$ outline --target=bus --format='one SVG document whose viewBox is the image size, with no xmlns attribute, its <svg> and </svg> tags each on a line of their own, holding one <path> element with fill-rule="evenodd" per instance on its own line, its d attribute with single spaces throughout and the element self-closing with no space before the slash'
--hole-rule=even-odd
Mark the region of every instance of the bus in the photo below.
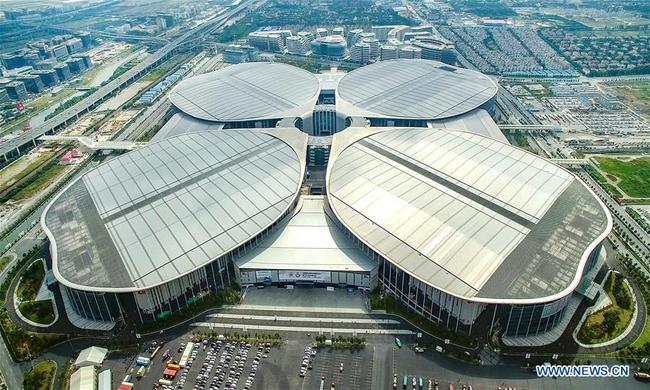
<svg viewBox="0 0 650 390">
<path fill-rule="evenodd" d="M 397 348 L 401 348 L 402 346 L 402 344 L 399 338 L 395 338 L 395 344 L 399 347 Z"/>
<path fill-rule="evenodd" d="M 419 387 L 420 390 L 422 390 L 424 385 L 424 381 L 422 377 L 419 377 L 418 383 Z"/>
<path fill-rule="evenodd" d="M 403 377 L 403 389 L 406 389 L 408 385 L 408 376 L 405 374 Z"/>
</svg>

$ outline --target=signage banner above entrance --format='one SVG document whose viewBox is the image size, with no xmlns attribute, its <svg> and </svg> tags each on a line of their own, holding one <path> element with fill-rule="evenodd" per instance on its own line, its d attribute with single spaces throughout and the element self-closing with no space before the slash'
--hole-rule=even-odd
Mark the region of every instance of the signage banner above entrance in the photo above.
<svg viewBox="0 0 650 390">
<path fill-rule="evenodd" d="M 316 282 L 331 283 L 331 272 L 327 271 L 279 271 L 279 281 L 311 281 Z"/>
<path fill-rule="evenodd" d="M 260 271 L 256 271 L 256 278 L 257 282 L 271 282 L 272 280 L 272 274 L 270 270 L 264 270 Z"/>
</svg>

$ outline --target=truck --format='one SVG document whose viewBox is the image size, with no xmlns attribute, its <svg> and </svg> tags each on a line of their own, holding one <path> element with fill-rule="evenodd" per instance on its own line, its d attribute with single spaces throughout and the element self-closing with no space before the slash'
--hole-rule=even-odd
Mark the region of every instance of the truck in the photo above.
<svg viewBox="0 0 650 390">
<path fill-rule="evenodd" d="M 145 372 L 145 366 L 140 366 L 136 374 L 136 378 L 139 380 L 144 376 Z"/>
<path fill-rule="evenodd" d="M 136 360 L 136 365 L 139 366 L 148 366 L 150 363 L 150 359 L 145 357 L 139 356 Z"/>
<path fill-rule="evenodd" d="M 191 355 L 194 346 L 194 342 L 188 342 L 184 350 L 178 365 L 179 365 L 180 368 L 185 368 L 186 365 Z"/>
<path fill-rule="evenodd" d="M 167 379 L 162 378 L 158 380 L 158 383 L 162 385 L 172 385 L 172 381 L 168 379 Z"/>
</svg>

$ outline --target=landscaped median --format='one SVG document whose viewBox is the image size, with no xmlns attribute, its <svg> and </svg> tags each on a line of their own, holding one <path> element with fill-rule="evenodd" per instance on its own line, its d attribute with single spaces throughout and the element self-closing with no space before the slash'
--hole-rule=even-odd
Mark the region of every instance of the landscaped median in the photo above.
<svg viewBox="0 0 650 390">
<path fill-rule="evenodd" d="M 341 336 L 329 338 L 324 335 L 319 335 L 315 337 L 316 347 L 321 348 L 328 347 L 340 349 L 363 349 L 366 345 L 366 341 L 365 337 L 360 337 L 350 336 L 352 337 Z"/>
<path fill-rule="evenodd" d="M 40 249 L 36 246 L 9 270 L 4 281 L 0 287 L 0 324 L 2 328 L 2 336 L 9 351 L 15 361 L 24 361 L 42 354 L 52 346 L 66 340 L 65 335 L 36 333 L 28 331 L 20 327 L 16 326 L 9 316 L 6 309 L 7 295 L 12 282 L 18 275 L 19 270 L 27 263 L 33 262 L 35 256 Z"/>
<path fill-rule="evenodd" d="M 56 319 L 52 298 L 48 299 L 37 300 L 39 290 L 44 281 L 45 273 L 45 267 L 42 259 L 38 259 L 31 264 L 23 273 L 20 278 L 14 297 L 14 306 L 18 315 L 23 317 L 22 319 L 34 326 L 50 326 Z"/>
<path fill-rule="evenodd" d="M 33 369 L 26 373 L 23 383 L 23 390 L 48 390 L 52 389 L 56 375 L 57 365 L 55 361 L 51 360 L 46 360 L 35 365 Z"/>
<path fill-rule="evenodd" d="M 618 355 L 622 358 L 631 358 L 636 359 L 650 356 L 650 316 L 646 314 L 645 324 L 643 330 L 632 344 L 624 349 L 618 351 Z M 628 269 L 630 275 L 636 282 L 636 284 L 640 290 L 646 306 L 646 310 L 650 309 L 650 279 L 642 269 L 635 263 L 634 263 L 621 256 L 617 259 Z"/>
<path fill-rule="evenodd" d="M 385 310 L 386 313 L 398 315 L 422 330 L 434 336 L 444 339 L 448 339 L 455 344 L 469 348 L 475 348 L 477 345 L 477 340 L 470 336 L 453 331 L 442 326 L 440 326 L 409 309 L 389 294 L 380 292 L 377 288 L 370 295 L 370 305 L 372 310 Z"/>
<path fill-rule="evenodd" d="M 615 339 L 621 335 L 628 327 L 635 311 L 635 305 L 633 297 L 629 287 L 624 278 L 621 274 L 612 271 L 604 285 L 604 289 L 610 299 L 611 303 L 605 307 L 590 314 L 585 319 L 576 335 L 577 341 L 587 345 L 592 345 L 605 343 Z"/>
</svg>

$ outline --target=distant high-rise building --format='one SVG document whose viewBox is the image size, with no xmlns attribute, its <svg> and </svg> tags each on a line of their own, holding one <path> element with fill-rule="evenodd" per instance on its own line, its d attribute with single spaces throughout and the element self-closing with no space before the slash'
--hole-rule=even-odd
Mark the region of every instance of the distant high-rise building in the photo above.
<svg viewBox="0 0 650 390">
<path fill-rule="evenodd" d="M 293 36 L 286 39 L 286 44 L 287 50 L 289 54 L 304 55 L 309 51 L 309 46 L 306 40 L 299 36 Z"/>
<path fill-rule="evenodd" d="M 327 29 L 323 28 L 317 28 L 316 31 L 316 38 L 325 37 L 329 35 L 329 33 Z"/>
<path fill-rule="evenodd" d="M 42 58 L 49 58 L 52 56 L 50 52 L 50 48 L 46 42 L 35 42 L 31 44 L 28 44 L 29 47 L 37 51 L 39 56 Z"/>
<path fill-rule="evenodd" d="M 4 104 L 10 102 L 11 100 L 7 91 L 5 90 L 7 89 L 0 89 L 0 104 Z"/>
<path fill-rule="evenodd" d="M 348 47 L 352 47 L 355 43 L 359 42 L 361 38 L 361 34 L 363 34 L 363 30 L 359 29 L 355 29 L 349 31 L 346 38 Z"/>
<path fill-rule="evenodd" d="M 380 52 L 380 44 L 378 40 L 374 38 L 365 38 L 361 40 L 363 41 L 361 42 L 366 43 L 370 46 L 370 57 L 371 59 L 375 59 L 379 56 Z"/>
<path fill-rule="evenodd" d="M 309 44 L 314 55 L 340 58 L 344 57 L 347 46 L 344 38 L 340 36 L 327 36 L 323 37 L 317 38 Z"/>
<path fill-rule="evenodd" d="M 46 87 L 51 87 L 59 83 L 60 81 L 55 70 L 53 69 L 46 70 L 36 70 L 31 73 L 41 78 L 41 83 Z"/>
<path fill-rule="evenodd" d="M 60 81 L 64 81 L 70 79 L 72 75 L 70 71 L 69 67 L 67 63 L 60 63 L 53 66 L 54 70 L 55 70 Z"/>
<path fill-rule="evenodd" d="M 156 23 L 157 27 L 161 30 L 164 30 L 168 28 L 167 24 L 166 19 L 161 16 L 156 16 Z"/>
<path fill-rule="evenodd" d="M 300 31 L 302 32 L 298 32 L 297 35 L 298 36 L 302 38 L 308 43 L 315 39 L 315 37 L 314 33 L 307 31 Z"/>
<path fill-rule="evenodd" d="M 53 56 L 58 59 L 62 58 L 68 55 L 69 53 L 66 45 L 58 44 L 60 45 L 56 45 L 51 48 Z"/>
<path fill-rule="evenodd" d="M 41 80 L 41 78 L 37 75 L 31 74 L 26 75 L 21 75 L 16 77 L 16 81 L 22 82 L 24 85 L 27 91 L 34 93 L 41 93 L 45 87 Z"/>
<path fill-rule="evenodd" d="M 258 49 L 251 46 L 235 45 L 230 45 L 223 53 L 224 62 L 229 63 L 240 63 L 258 60 L 259 53 Z"/>
<path fill-rule="evenodd" d="M 412 42 L 412 45 L 421 49 L 421 58 L 424 59 L 440 61 L 452 65 L 456 64 L 456 52 L 453 44 L 445 40 L 429 37 Z"/>
<path fill-rule="evenodd" d="M 86 54 L 78 54 L 71 57 L 76 59 L 78 59 L 77 58 L 82 60 L 86 69 L 90 68 L 92 65 L 92 61 L 90 55 Z"/>
<path fill-rule="evenodd" d="M 77 74 L 82 72 L 87 69 L 86 68 L 84 61 L 80 58 L 71 58 L 66 61 L 66 63 L 67 63 L 71 73 L 73 74 Z"/>
<path fill-rule="evenodd" d="M 372 26 L 371 31 L 375 34 L 376 38 L 377 39 L 381 42 L 384 42 L 388 40 L 389 32 L 395 28 L 397 26 L 390 25 L 386 25 L 388 26 Z"/>
<path fill-rule="evenodd" d="M 162 14 L 162 13 L 156 15 L 156 24 L 160 29 L 164 29 L 171 28 L 175 23 L 174 17 L 172 15 L 168 14 Z"/>
<path fill-rule="evenodd" d="M 372 32 L 362 32 L 360 35 L 360 40 L 367 39 L 376 39 L 376 37 L 374 33 Z"/>
<path fill-rule="evenodd" d="M 396 46 L 388 45 L 382 45 L 380 49 L 380 58 L 382 61 L 386 60 L 397 59 L 398 57 L 398 50 Z"/>
<path fill-rule="evenodd" d="M 286 48 L 285 41 L 288 36 L 292 36 L 290 30 L 278 30 L 276 31 L 258 31 L 249 33 L 248 38 L 250 45 L 264 51 L 275 52 L 283 52 Z"/>
<path fill-rule="evenodd" d="M 54 69 L 55 62 L 51 60 L 44 60 L 37 62 L 34 67 L 35 69 L 40 70 Z"/>
<path fill-rule="evenodd" d="M 6 90 L 10 98 L 17 101 L 23 101 L 27 99 L 28 94 L 24 83 L 19 81 L 14 81 L 6 85 Z"/>
<path fill-rule="evenodd" d="M 332 34 L 330 35 L 336 36 L 340 36 L 344 37 L 344 28 L 342 27 L 336 27 L 332 29 Z"/>
<path fill-rule="evenodd" d="M 85 48 L 89 48 L 92 44 L 92 37 L 90 32 L 82 32 L 77 35 L 78 37 L 82 42 L 83 47 Z"/>
<path fill-rule="evenodd" d="M 29 66 L 35 67 L 36 63 L 40 62 L 41 60 L 41 55 L 40 57 L 38 50 L 34 50 L 29 52 L 25 53 L 24 57 L 26 65 Z"/>
<path fill-rule="evenodd" d="M 84 46 L 80 38 L 73 38 L 68 40 L 65 43 L 65 45 L 69 54 L 73 54 L 82 50 Z"/>
<path fill-rule="evenodd" d="M 400 59 L 420 59 L 421 57 L 421 49 L 418 48 L 410 45 L 404 45 L 406 46 L 401 46 L 398 50 L 398 55 Z"/>
<path fill-rule="evenodd" d="M 26 61 L 23 53 L 14 53 L 10 54 L 2 54 L 2 61 L 4 65 L 7 69 L 13 69 L 22 67 L 26 65 Z"/>
<path fill-rule="evenodd" d="M 354 44 L 350 50 L 350 60 L 357 63 L 364 64 L 369 63 L 371 57 L 370 56 L 371 48 L 369 44 L 365 42 L 359 42 Z"/>
</svg>

